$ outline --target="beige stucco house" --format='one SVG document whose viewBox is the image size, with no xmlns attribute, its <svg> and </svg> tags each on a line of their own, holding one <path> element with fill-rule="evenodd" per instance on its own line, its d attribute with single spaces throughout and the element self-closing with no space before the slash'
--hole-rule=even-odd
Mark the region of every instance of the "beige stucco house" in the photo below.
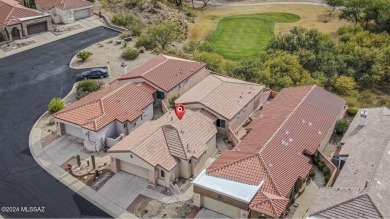
<svg viewBox="0 0 390 219">
<path fill-rule="evenodd" d="M 143 82 L 147 83 L 156 89 L 157 89 L 157 100 L 164 103 L 168 108 L 168 100 L 173 96 L 178 95 L 182 95 L 201 81 L 207 77 L 211 72 L 205 68 L 206 64 L 194 61 L 163 55 L 158 55 L 158 56 L 135 68 L 128 73 L 117 79 L 120 83 L 133 82 Z M 164 113 L 167 109 L 163 107 Z"/>
<path fill-rule="evenodd" d="M 318 149 L 327 144 L 333 132 L 336 121 L 343 117 L 346 108 L 344 100 L 318 86 L 303 86 L 283 89 L 256 117 L 247 127 L 249 134 L 232 150 L 224 151 L 209 167 L 196 177 L 193 182 L 194 198 L 194 204 L 199 207 L 204 207 L 234 218 L 279 218 L 284 216 L 288 207 L 302 193 L 305 188 L 309 173 L 312 167 L 309 162 L 311 156 L 316 154 Z"/>
<path fill-rule="evenodd" d="M 75 22 L 77 20 L 89 17 L 93 15 L 93 3 L 85 0 L 35 0 L 36 8 L 40 11 L 48 13 L 51 15 L 52 22 L 56 24 L 60 23 L 67 24 Z"/>
<path fill-rule="evenodd" d="M 228 136 L 233 140 L 238 133 L 238 129 L 245 123 L 253 112 L 257 110 L 266 102 L 270 95 L 270 90 L 266 89 L 263 85 L 248 82 L 217 74 L 211 74 L 206 78 L 180 97 L 174 102 L 177 104 L 184 104 L 189 109 L 204 109 L 214 115 L 217 119 L 215 123 L 219 133 Z"/>
<path fill-rule="evenodd" d="M 121 84 L 115 83 L 102 90 L 90 94 L 60 111 L 54 115 L 58 135 L 63 135 L 68 134 L 83 139 L 85 148 L 91 151 L 99 151 L 106 147 L 111 147 L 142 124 L 153 119 L 153 104 L 154 100 L 153 95 L 157 90 L 144 83 L 133 83 Z"/>
<path fill-rule="evenodd" d="M 108 150 L 111 158 L 111 168 L 113 172 L 123 171 L 148 179 L 150 184 L 155 185 L 157 184 L 169 187 L 171 182 L 180 177 L 187 179 L 201 171 L 207 158 L 216 152 L 216 135 L 217 131 L 214 124 L 215 117 L 203 110 L 187 110 L 185 115 L 180 121 L 172 111 L 170 111 L 157 120 L 151 121 L 144 124 Z"/>
<path fill-rule="evenodd" d="M 0 33 L 3 33 L 6 37 L 8 41 L 24 38 L 30 35 L 39 33 L 47 31 L 52 29 L 50 14 L 41 12 L 37 10 L 25 7 L 18 2 L 14 0 L 0 0 Z"/>
</svg>

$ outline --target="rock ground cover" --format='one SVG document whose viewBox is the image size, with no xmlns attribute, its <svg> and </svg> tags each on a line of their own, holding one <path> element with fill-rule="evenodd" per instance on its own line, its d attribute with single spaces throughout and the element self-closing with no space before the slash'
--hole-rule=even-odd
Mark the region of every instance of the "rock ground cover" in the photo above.
<svg viewBox="0 0 390 219">
<path fill-rule="evenodd" d="M 290 23 L 298 21 L 300 19 L 297 15 L 286 13 L 259 13 L 261 14 L 240 15 L 224 17 L 220 21 L 216 29 L 207 40 L 214 45 L 218 53 L 226 58 L 235 60 L 255 55 L 266 47 L 268 43 L 274 36 L 274 23 Z"/>
</svg>

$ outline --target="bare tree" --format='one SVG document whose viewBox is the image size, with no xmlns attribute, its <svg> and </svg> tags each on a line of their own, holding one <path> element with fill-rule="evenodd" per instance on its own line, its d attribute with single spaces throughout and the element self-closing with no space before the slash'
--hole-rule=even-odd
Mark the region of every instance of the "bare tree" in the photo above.
<svg viewBox="0 0 390 219">
<path fill-rule="evenodd" d="M 193 9 L 196 9 L 203 10 L 203 7 L 204 9 L 207 5 L 209 1 L 210 0 L 201 0 L 203 4 L 204 5 L 198 8 L 195 8 L 194 1 L 195 0 L 191 0 Z"/>
</svg>

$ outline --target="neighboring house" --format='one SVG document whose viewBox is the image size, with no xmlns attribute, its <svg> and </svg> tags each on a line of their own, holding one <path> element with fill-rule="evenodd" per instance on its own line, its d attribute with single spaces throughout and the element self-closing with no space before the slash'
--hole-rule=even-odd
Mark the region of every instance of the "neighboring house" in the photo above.
<svg viewBox="0 0 390 219">
<path fill-rule="evenodd" d="M 56 24 L 60 23 L 67 24 L 75 22 L 77 20 L 89 17 L 93 15 L 93 3 L 85 0 L 35 0 L 36 8 L 40 11 L 49 13 L 52 17 L 52 22 Z"/>
<path fill-rule="evenodd" d="M 378 108 L 360 109 L 358 113 L 355 117 L 348 130 L 341 141 L 341 150 L 336 156 L 340 158 L 340 164 L 335 160 L 331 161 L 341 170 L 332 188 L 321 188 L 314 203 L 310 208 L 309 213 L 309 218 L 390 218 L 390 174 L 389 170 L 390 162 L 390 109 L 385 107 Z"/>
<path fill-rule="evenodd" d="M 269 90 L 265 89 L 263 85 L 252 83 L 216 74 L 212 74 L 199 83 L 175 101 L 176 104 L 184 104 L 189 109 L 205 109 L 217 117 L 216 124 L 219 133 L 227 135 L 232 132 L 236 134 L 236 129 L 246 122 L 251 114 L 262 106 L 267 100 L 270 94 Z"/>
<path fill-rule="evenodd" d="M 9 41 L 20 39 L 26 37 L 30 35 L 39 33 L 47 31 L 52 29 L 50 14 L 40 12 L 34 9 L 28 8 L 22 5 L 18 2 L 14 0 L 0 0 L 0 32 L 4 32 Z"/>
<path fill-rule="evenodd" d="M 79 100 L 54 115 L 57 128 L 57 134 L 62 135 L 67 134 L 75 136 L 84 140 L 84 146 L 91 151 L 98 151 L 102 150 L 104 146 L 110 147 L 122 139 L 126 135 L 130 133 L 144 122 L 149 121 L 153 118 L 153 95 L 157 90 L 144 83 L 128 83 L 123 85 L 114 83 L 102 90 L 94 92 Z"/>
<path fill-rule="evenodd" d="M 318 149 L 325 146 L 332 135 L 336 121 L 343 116 L 346 108 L 344 100 L 317 86 L 303 86 L 283 89 L 273 100 L 268 103 L 256 118 L 246 127 L 250 131 L 245 137 L 233 150 L 223 152 L 209 167 L 196 177 L 193 182 L 194 188 L 194 205 L 201 206 L 234 218 L 277 218 L 283 216 L 287 208 L 296 197 L 304 190 L 309 173 L 312 167 L 309 163 L 311 156 L 316 154 Z"/>
<path fill-rule="evenodd" d="M 189 60 L 182 59 L 164 55 L 159 55 L 134 69 L 125 75 L 117 79 L 121 82 L 145 82 L 157 89 L 157 100 L 163 100 L 166 105 L 170 97 L 177 95 L 182 95 L 198 83 L 207 77 L 211 72 L 205 68 L 206 64 Z"/>
<path fill-rule="evenodd" d="M 148 179 L 150 184 L 154 185 L 158 184 L 169 187 L 171 182 L 180 177 L 187 179 L 199 172 L 209 156 L 216 152 L 216 135 L 217 131 L 213 123 L 215 119 L 212 115 L 203 110 L 187 110 L 182 120 L 179 120 L 174 113 L 170 111 L 157 120 L 148 122 L 144 124 L 126 137 L 112 148 L 108 150 L 111 158 L 111 167 L 112 171 L 117 172 L 121 170 L 144 178 Z"/>
</svg>

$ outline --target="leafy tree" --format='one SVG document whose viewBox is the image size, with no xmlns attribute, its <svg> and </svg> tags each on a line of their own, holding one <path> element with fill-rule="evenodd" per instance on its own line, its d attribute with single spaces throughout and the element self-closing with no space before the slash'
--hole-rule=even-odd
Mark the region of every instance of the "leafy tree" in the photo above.
<svg viewBox="0 0 390 219">
<path fill-rule="evenodd" d="M 345 0 L 343 3 L 339 17 L 340 19 L 344 19 L 352 22 L 355 24 L 360 24 L 364 23 L 365 17 L 364 13 L 365 7 L 369 4 L 371 0 Z"/>
<path fill-rule="evenodd" d="M 242 60 L 231 70 L 230 75 L 233 77 L 239 78 L 243 80 L 248 81 L 254 82 L 257 80 L 260 67 L 260 59 L 257 57 L 250 57 Z"/>
<path fill-rule="evenodd" d="M 156 25 L 150 26 L 150 27 L 147 31 L 146 35 L 159 46 L 160 46 L 163 51 L 170 43 L 171 43 L 177 40 L 179 40 L 179 33 L 176 29 L 176 25 L 173 23 L 167 23 L 165 24 Z"/>
<path fill-rule="evenodd" d="M 61 110 L 65 107 L 64 104 L 64 103 L 61 98 L 53 98 L 50 102 L 48 106 L 48 111 L 51 113 L 55 113 Z"/>
<path fill-rule="evenodd" d="M 337 121 L 335 126 L 335 130 L 337 134 L 343 135 L 347 132 L 349 125 L 349 124 L 348 120 L 344 119 L 341 119 Z"/>
<path fill-rule="evenodd" d="M 197 61 L 206 63 L 207 64 L 206 68 L 210 70 L 215 72 L 219 72 L 221 71 L 224 60 L 222 56 L 216 53 L 200 52 L 198 53 L 196 53 L 193 57 L 193 59 Z"/>
<path fill-rule="evenodd" d="M 333 7 L 332 12 L 331 10 L 330 15 L 334 12 L 336 8 L 342 6 L 343 0 L 327 0 L 327 4 L 332 7 Z"/>
<path fill-rule="evenodd" d="M 299 62 L 305 69 L 312 73 L 317 72 L 321 72 L 329 76 L 331 76 L 337 72 L 343 67 L 339 55 L 336 44 L 335 43 L 330 36 L 324 34 L 314 29 L 309 30 L 300 27 L 296 27 L 292 29 L 290 34 L 279 36 L 269 43 L 266 53 L 273 53 L 273 50 L 282 50 L 299 56 Z"/>
<path fill-rule="evenodd" d="M 264 84 L 268 86 L 272 89 L 278 91 L 283 88 L 292 86 L 303 85 L 319 84 L 319 81 L 312 78 L 308 71 L 304 69 L 302 65 L 300 65 L 298 56 L 290 54 L 287 52 L 280 51 L 270 55 L 263 55 L 263 59 L 264 61 L 261 65 L 259 75 L 258 82 Z"/>
<path fill-rule="evenodd" d="M 342 75 L 341 75 L 334 80 L 334 84 L 333 85 L 335 90 L 340 94 L 348 94 L 357 87 L 357 84 L 354 78 Z"/>
<path fill-rule="evenodd" d="M 93 55 L 93 54 L 92 52 L 83 50 L 84 51 L 80 51 L 77 55 L 77 58 L 82 59 L 80 60 L 84 61 L 89 58 L 89 57 Z"/>
</svg>

